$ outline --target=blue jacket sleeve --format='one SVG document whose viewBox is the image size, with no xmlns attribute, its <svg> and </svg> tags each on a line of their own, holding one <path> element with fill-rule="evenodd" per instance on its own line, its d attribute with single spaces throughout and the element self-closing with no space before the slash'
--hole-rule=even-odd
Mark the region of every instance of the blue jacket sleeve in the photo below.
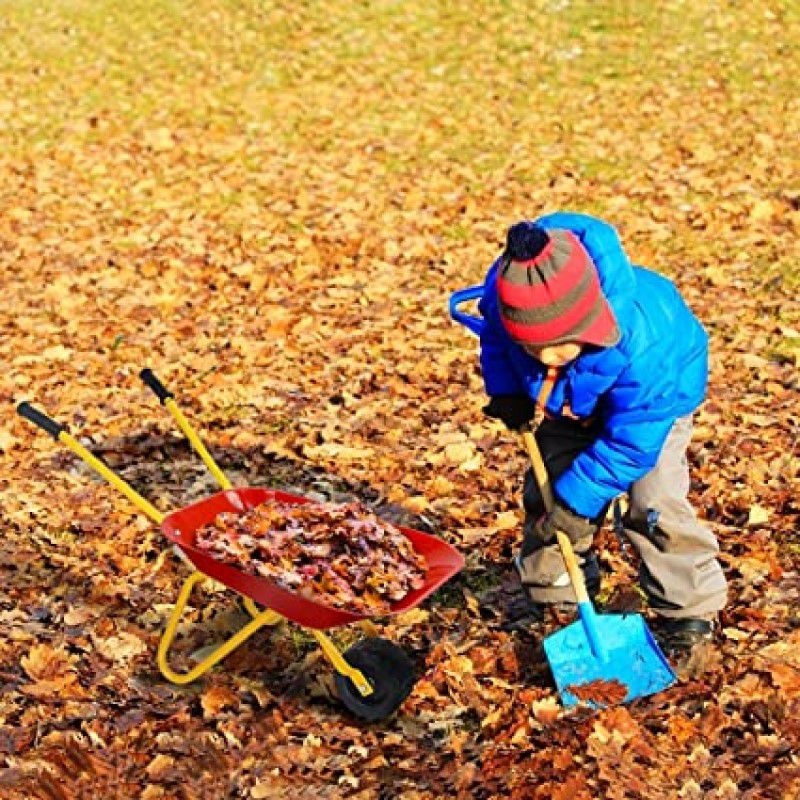
<svg viewBox="0 0 800 800">
<path fill-rule="evenodd" d="M 655 466 L 670 430 L 675 422 L 675 416 L 659 414 L 641 394 L 639 385 L 627 383 L 624 379 L 610 390 L 606 398 L 609 408 L 602 431 L 593 444 L 574 459 L 572 465 L 555 481 L 554 490 L 559 500 L 580 515 L 590 518 L 595 517 L 615 496 L 626 491 Z"/>
<path fill-rule="evenodd" d="M 522 394 L 526 394 L 525 390 L 514 370 L 503 342 L 490 325 L 486 325 L 480 337 L 480 363 L 486 392 L 489 396 Z"/>
</svg>

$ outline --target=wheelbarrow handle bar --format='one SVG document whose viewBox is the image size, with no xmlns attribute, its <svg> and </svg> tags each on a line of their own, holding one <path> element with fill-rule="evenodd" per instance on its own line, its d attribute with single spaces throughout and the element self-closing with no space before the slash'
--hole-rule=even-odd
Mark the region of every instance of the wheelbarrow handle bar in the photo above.
<svg viewBox="0 0 800 800">
<path fill-rule="evenodd" d="M 158 398 L 162 405 L 166 407 L 190 442 L 192 446 L 201 457 L 223 490 L 231 489 L 232 485 L 216 463 L 190 424 L 174 401 L 174 394 L 167 389 L 149 368 L 141 369 L 140 377 L 147 386 L 151 388 Z"/>
<path fill-rule="evenodd" d="M 35 408 L 29 402 L 25 401 L 19 404 L 17 408 L 17 413 L 24 418 L 41 428 L 53 437 L 53 439 L 58 440 L 61 433 L 67 430 L 66 428 L 48 416 L 43 412 Z"/>
<path fill-rule="evenodd" d="M 174 398 L 174 394 L 167 389 L 157 377 L 150 368 L 143 368 L 140 373 L 140 378 L 155 394 L 163 406 L 169 398 Z"/>
</svg>

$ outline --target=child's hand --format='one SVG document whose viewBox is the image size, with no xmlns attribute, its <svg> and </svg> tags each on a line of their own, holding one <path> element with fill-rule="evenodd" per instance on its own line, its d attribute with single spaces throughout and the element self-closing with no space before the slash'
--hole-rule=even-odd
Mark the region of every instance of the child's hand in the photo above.
<svg viewBox="0 0 800 800">
<path fill-rule="evenodd" d="M 556 541 L 556 532 L 560 531 L 567 535 L 577 552 L 583 552 L 591 547 L 593 537 L 597 527 L 591 520 L 577 515 L 567 508 L 557 503 L 551 512 L 542 516 L 536 523 L 536 532 L 543 542 L 547 543 Z"/>
<path fill-rule="evenodd" d="M 498 395 L 491 398 L 490 402 L 483 409 L 483 413 L 487 416 L 501 420 L 510 430 L 518 430 L 534 417 L 536 406 L 533 400 L 525 395 Z"/>
</svg>

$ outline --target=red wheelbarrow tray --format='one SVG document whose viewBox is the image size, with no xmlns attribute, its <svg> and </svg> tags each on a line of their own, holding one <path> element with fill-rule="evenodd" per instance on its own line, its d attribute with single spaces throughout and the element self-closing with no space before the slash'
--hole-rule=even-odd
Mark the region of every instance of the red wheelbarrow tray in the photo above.
<svg viewBox="0 0 800 800">
<path fill-rule="evenodd" d="M 256 487 L 246 487 L 219 492 L 170 514 L 162 521 L 162 529 L 166 536 L 178 546 L 199 571 L 258 603 L 302 626 L 315 629 L 326 629 L 369 618 L 368 614 L 356 613 L 331 607 L 297 595 L 260 576 L 246 574 L 235 567 L 212 558 L 195 546 L 196 534 L 199 528 L 214 521 L 221 512 L 244 513 L 270 500 L 296 505 L 315 502 L 307 498 L 279 491 Z M 464 567 L 464 560 L 460 553 L 441 539 L 409 528 L 396 526 L 410 541 L 416 552 L 424 557 L 427 566 L 423 585 L 392 604 L 389 615 L 397 614 L 414 607 Z"/>
</svg>

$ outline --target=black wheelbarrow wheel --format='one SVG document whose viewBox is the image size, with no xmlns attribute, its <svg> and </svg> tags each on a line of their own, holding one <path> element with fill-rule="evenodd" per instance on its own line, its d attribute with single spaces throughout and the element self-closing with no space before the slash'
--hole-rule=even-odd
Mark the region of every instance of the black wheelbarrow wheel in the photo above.
<svg viewBox="0 0 800 800">
<path fill-rule="evenodd" d="M 414 684 L 413 663 L 402 649 L 387 639 L 375 637 L 362 640 L 352 646 L 343 654 L 345 659 L 351 666 L 360 670 L 372 686 L 373 692 L 367 696 L 363 696 L 349 678 L 337 672 L 335 676 L 336 693 L 339 699 L 346 708 L 355 715 L 370 722 L 382 720 L 391 715 L 411 692 Z"/>
</svg>

